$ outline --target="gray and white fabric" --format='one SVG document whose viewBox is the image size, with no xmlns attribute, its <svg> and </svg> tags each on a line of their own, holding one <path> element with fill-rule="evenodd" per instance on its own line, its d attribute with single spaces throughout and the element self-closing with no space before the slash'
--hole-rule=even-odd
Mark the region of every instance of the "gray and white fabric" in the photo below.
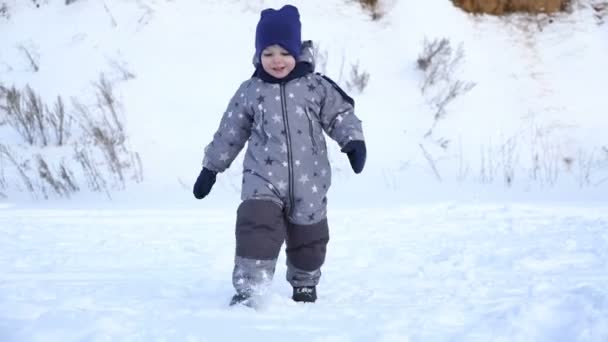
<svg viewBox="0 0 608 342">
<path fill-rule="evenodd" d="M 302 225 L 310 225 L 326 219 L 326 195 L 331 183 L 331 171 L 324 132 L 342 147 L 352 140 L 364 140 L 361 123 L 355 115 L 353 106 L 332 83 L 319 74 L 312 73 L 280 84 L 267 83 L 256 77 L 249 79 L 242 84 L 232 98 L 211 143 L 206 147 L 203 166 L 217 172 L 224 172 L 247 143 L 247 149 L 243 164 L 242 200 L 259 199 L 272 201 L 284 208 L 288 221 Z M 312 46 L 306 45 L 298 61 L 312 62 Z"/>
</svg>

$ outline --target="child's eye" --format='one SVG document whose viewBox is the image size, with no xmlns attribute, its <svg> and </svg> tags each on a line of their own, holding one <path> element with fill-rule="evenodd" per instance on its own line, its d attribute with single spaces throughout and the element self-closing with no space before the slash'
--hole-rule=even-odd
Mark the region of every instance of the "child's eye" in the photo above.
<svg viewBox="0 0 608 342">
<path fill-rule="evenodd" d="M 290 55 L 289 52 L 281 52 L 281 55 L 284 56 L 289 56 Z"/>
<path fill-rule="evenodd" d="M 271 57 L 272 55 L 272 53 L 263 53 L 263 56 L 266 57 Z"/>
</svg>

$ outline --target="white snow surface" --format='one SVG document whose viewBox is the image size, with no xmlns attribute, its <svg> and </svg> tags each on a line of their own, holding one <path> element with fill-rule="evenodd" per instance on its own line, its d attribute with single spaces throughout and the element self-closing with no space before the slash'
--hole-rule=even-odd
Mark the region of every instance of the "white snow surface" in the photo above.
<svg viewBox="0 0 608 342">
<path fill-rule="evenodd" d="M 132 149 L 141 155 L 144 181 L 106 195 L 85 190 L 66 198 L 36 199 L 28 193 L 6 159 L 0 158 L 0 342 L 139 341 L 561 341 L 608 342 L 608 155 L 606 99 L 608 28 L 590 6 L 598 0 L 578 0 L 573 12 L 531 18 L 518 15 L 500 18 L 466 15 L 447 0 L 382 1 L 386 14 L 375 22 L 354 0 L 292 1 L 301 11 L 304 39 L 312 39 L 328 56 L 324 72 L 344 86 L 354 62 L 371 75 L 365 91 L 353 94 L 366 137 L 368 157 L 364 173 L 355 176 L 337 146 L 329 147 L 334 177 L 329 196 L 330 243 L 316 304 L 296 304 L 290 300 L 291 288 L 285 280 L 285 258 L 281 254 L 274 281 L 259 310 L 226 306 L 234 291 L 230 283 L 234 253 L 234 230 L 243 152 L 218 181 L 209 197 L 195 202 L 190 189 L 200 169 L 204 146 L 209 142 L 228 101 L 239 84 L 251 74 L 255 26 L 262 8 L 283 6 L 279 0 L 79 0 L 66 7 L 64 0 L 1 0 L 11 15 L 0 18 L 0 84 L 21 88 L 29 84 L 49 104 L 59 95 L 95 106 L 94 85 L 102 72 L 113 83 Z M 433 112 L 420 88 L 423 75 L 416 65 L 424 38 L 449 38 L 455 49 L 462 42 L 465 57 L 454 75 L 477 86 L 451 103 L 429 138 L 424 136 L 433 123 Z M 23 143 L 0 114 L 0 143 L 15 147 Z M 26 49 L 39 64 L 35 73 L 25 55 Z M 40 153 L 51 156 L 60 148 L 50 148 Z M 135 76 L 124 80 L 121 69 Z M 447 149 L 438 146 L 440 141 L 450 141 Z"/>
<path fill-rule="evenodd" d="M 234 244 L 232 225 L 235 218 L 231 210 L 0 210 L 0 270 L 0 340 L 5 342 L 36 341 L 457 341 L 606 341 L 608 337 L 608 207 L 465 204 L 446 203 L 427 206 L 409 206 L 369 210 L 335 210 L 330 217 L 331 241 L 316 304 L 298 304 L 290 301 L 291 288 L 285 280 L 284 255 L 280 257 L 273 284 L 258 310 L 226 306 L 232 292 L 230 282 Z"/>
</svg>

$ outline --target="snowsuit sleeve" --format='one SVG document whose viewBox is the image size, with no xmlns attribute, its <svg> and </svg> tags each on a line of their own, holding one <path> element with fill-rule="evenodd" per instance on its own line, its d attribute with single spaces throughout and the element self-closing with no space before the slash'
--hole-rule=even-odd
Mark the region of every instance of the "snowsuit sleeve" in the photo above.
<svg viewBox="0 0 608 342">
<path fill-rule="evenodd" d="M 320 84 L 323 90 L 323 95 L 321 104 L 320 117 L 324 131 L 343 148 L 350 140 L 359 140 L 364 141 L 361 121 L 354 113 L 354 101 L 334 82 L 325 76 L 317 75 Z"/>
<path fill-rule="evenodd" d="M 222 172 L 228 168 L 242 149 L 250 136 L 253 119 L 251 112 L 248 108 L 246 92 L 250 81 L 245 81 L 239 88 L 230 101 L 228 107 L 222 117 L 219 127 L 215 133 L 212 141 L 205 147 L 205 155 L 203 161 L 203 166 L 213 171 Z"/>
</svg>

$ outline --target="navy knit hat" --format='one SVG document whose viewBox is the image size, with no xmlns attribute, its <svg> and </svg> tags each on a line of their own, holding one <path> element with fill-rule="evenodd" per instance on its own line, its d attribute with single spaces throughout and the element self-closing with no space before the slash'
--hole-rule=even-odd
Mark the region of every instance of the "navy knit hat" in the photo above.
<svg viewBox="0 0 608 342">
<path fill-rule="evenodd" d="M 260 19 L 257 25 L 255 41 L 256 55 L 258 60 L 260 60 L 262 51 L 269 46 L 277 44 L 285 49 L 297 60 L 301 52 L 301 26 L 299 13 L 297 7 L 290 5 L 284 5 L 281 9 L 277 10 L 270 8 L 266 9 L 261 12 Z"/>
</svg>

